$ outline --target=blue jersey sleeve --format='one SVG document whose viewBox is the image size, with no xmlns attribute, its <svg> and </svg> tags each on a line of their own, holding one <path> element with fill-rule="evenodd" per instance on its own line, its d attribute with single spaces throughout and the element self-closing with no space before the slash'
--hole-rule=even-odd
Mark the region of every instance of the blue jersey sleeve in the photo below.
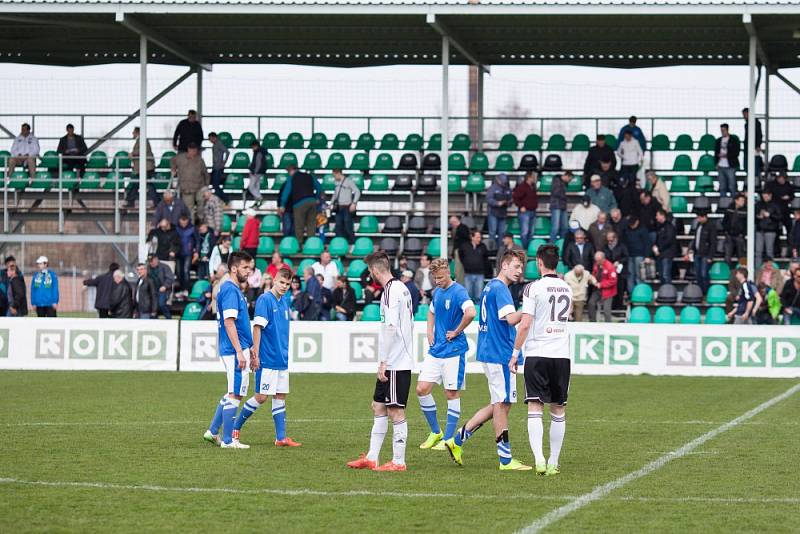
<svg viewBox="0 0 800 534">
<path fill-rule="evenodd" d="M 467 290 L 461 286 L 456 294 L 456 304 L 459 308 L 464 309 L 464 303 L 468 302 L 472 303 L 472 301 L 468 294 Z"/>
<path fill-rule="evenodd" d="M 268 297 L 264 295 L 258 298 L 256 304 L 253 323 L 263 328 L 270 322 L 271 318 L 272 307 L 268 301 Z"/>
<path fill-rule="evenodd" d="M 510 291 L 506 290 L 507 291 L 493 291 L 498 318 L 503 319 L 507 315 L 514 312 L 515 310 Z"/>
<path fill-rule="evenodd" d="M 237 293 L 225 287 L 223 287 L 218 294 L 217 307 L 220 315 L 223 319 L 232 318 L 237 318 L 239 311 L 239 302 Z"/>
</svg>

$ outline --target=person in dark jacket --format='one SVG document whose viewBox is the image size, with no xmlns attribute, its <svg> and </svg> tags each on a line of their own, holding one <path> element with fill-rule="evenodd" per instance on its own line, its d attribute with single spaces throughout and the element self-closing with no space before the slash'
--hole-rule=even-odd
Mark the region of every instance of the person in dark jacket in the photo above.
<svg viewBox="0 0 800 534">
<path fill-rule="evenodd" d="M 611 187 L 609 180 L 610 176 L 603 176 L 603 173 L 616 168 L 616 156 L 614 150 L 609 147 L 606 142 L 605 135 L 599 133 L 596 138 L 596 144 L 590 148 L 585 161 L 583 169 L 583 179 L 584 189 L 589 187 L 591 176 L 595 174 L 601 175 L 601 177 L 605 178 L 603 184 L 606 187 Z M 606 162 L 605 166 L 601 167 L 602 162 Z M 603 171 L 603 167 L 605 167 L 605 171 Z"/>
<path fill-rule="evenodd" d="M 216 244 L 216 237 L 214 232 L 209 228 L 208 224 L 204 220 L 197 228 L 197 232 L 195 236 L 197 259 L 197 279 L 204 280 L 208 279 L 211 274 L 209 264 L 212 253 Z"/>
<path fill-rule="evenodd" d="M 158 293 L 158 311 L 152 318 L 157 318 L 159 311 L 167 319 L 171 319 L 172 316 L 170 307 L 168 303 L 171 292 L 172 292 L 175 280 L 173 272 L 168 265 L 161 263 L 157 256 L 151 255 L 148 259 L 148 273 Z"/>
<path fill-rule="evenodd" d="M 267 150 L 262 148 L 258 140 L 254 140 L 251 146 L 253 153 L 249 169 L 249 184 L 247 190 L 255 200 L 253 207 L 255 210 L 262 205 L 261 182 L 263 177 L 267 171 Z"/>
<path fill-rule="evenodd" d="M 661 284 L 672 284 L 672 271 L 674 258 L 680 254 L 680 246 L 678 242 L 676 229 L 673 223 L 668 220 L 667 213 L 663 210 L 656 211 L 656 224 L 657 222 L 656 237 L 651 252 L 653 257 L 656 261 Z"/>
<path fill-rule="evenodd" d="M 790 325 L 793 318 L 800 317 L 800 268 L 792 273 L 792 278 L 785 283 L 780 295 L 781 304 L 783 311 L 783 324 Z"/>
<path fill-rule="evenodd" d="M 495 177 L 493 182 L 488 189 L 486 195 L 486 199 L 488 207 L 488 225 L 489 239 L 494 240 L 498 248 L 505 232 L 508 209 L 512 202 L 512 192 L 509 186 L 507 174 L 500 174 Z"/>
<path fill-rule="evenodd" d="M 625 290 L 627 286 L 627 277 L 631 275 L 628 271 L 629 253 L 625 244 L 621 242 L 617 233 L 613 231 L 607 234 L 607 243 L 603 251 L 607 260 L 613 264 L 615 269 L 618 274 L 618 286 L 617 293 L 614 298 L 613 305 L 613 309 L 619 309 L 623 307 L 623 299 Z"/>
<path fill-rule="evenodd" d="M 565 245 L 564 256 L 564 262 L 571 271 L 577 265 L 582 265 L 587 271 L 591 272 L 593 268 L 595 250 L 591 242 L 587 239 L 587 235 L 583 230 L 579 229 L 574 234 L 574 241 Z"/>
<path fill-rule="evenodd" d="M 628 253 L 627 284 L 628 293 L 631 294 L 635 285 L 643 281 L 640 277 L 640 265 L 651 253 L 652 244 L 647 231 L 641 224 L 638 218 L 633 216 L 628 219 L 628 227 L 625 231 L 623 240 Z"/>
<path fill-rule="evenodd" d="M 756 266 L 760 266 L 765 255 L 770 259 L 774 258 L 775 244 L 782 220 L 782 216 L 780 208 L 773 198 L 772 191 L 768 189 L 762 190 L 761 199 L 755 206 L 756 218 L 756 227 L 755 258 Z"/>
<path fill-rule="evenodd" d="M 204 139 L 203 129 L 195 110 L 189 110 L 187 118 L 180 121 L 177 126 L 173 136 L 173 149 L 179 153 L 186 152 L 190 143 L 193 143 L 200 147 Z"/>
<path fill-rule="evenodd" d="M 304 279 L 306 284 L 305 291 L 308 295 L 310 299 L 310 304 L 302 315 L 302 320 L 309 321 L 318 321 L 320 316 L 322 303 L 322 284 L 317 280 L 312 267 L 306 267 L 303 273 Z"/>
<path fill-rule="evenodd" d="M 74 133 L 74 127 L 71 123 L 66 125 L 66 135 L 60 138 L 56 153 L 63 155 L 63 168 L 75 171 L 78 177 L 82 175 L 85 169 L 86 163 L 86 157 L 88 153 L 88 149 L 83 137 Z"/>
<path fill-rule="evenodd" d="M 12 265 L 7 271 L 6 275 L 8 286 L 8 308 L 7 312 L 9 317 L 23 317 L 28 315 L 27 297 L 25 284 L 24 280 L 18 272 L 16 265 Z"/>
<path fill-rule="evenodd" d="M 789 183 L 785 172 L 779 172 L 774 180 L 767 183 L 765 188 L 769 190 L 772 194 L 773 201 L 779 206 L 781 214 L 781 221 L 787 233 L 791 232 L 792 223 L 791 210 L 790 206 L 795 196 L 795 186 L 791 183 Z"/>
<path fill-rule="evenodd" d="M 191 212 L 183 200 L 174 196 L 174 191 L 166 189 L 163 193 L 162 199 L 156 206 L 152 220 L 152 226 L 156 228 L 162 219 L 167 219 L 173 227 L 176 226 L 181 216 L 191 217 Z"/>
<path fill-rule="evenodd" d="M 655 241 L 655 235 L 657 230 L 658 224 L 656 220 L 656 213 L 663 208 L 658 200 L 653 197 L 650 192 L 645 191 L 640 192 L 640 204 L 637 215 L 641 223 L 646 229 L 649 232 L 651 241 Z"/>
<path fill-rule="evenodd" d="M 526 174 L 523 180 L 519 182 L 513 191 L 512 195 L 514 203 L 518 208 L 518 218 L 520 225 L 520 236 L 523 248 L 527 250 L 528 245 L 533 237 L 538 199 L 537 187 L 536 183 L 537 177 L 535 172 L 529 170 Z"/>
<path fill-rule="evenodd" d="M 568 231 L 568 225 L 569 215 L 567 211 L 567 187 L 573 177 L 571 171 L 567 171 L 559 177 L 553 179 L 552 183 L 549 203 L 551 219 L 551 229 L 548 243 L 553 244 L 559 239 L 566 238 Z"/>
<path fill-rule="evenodd" d="M 482 242 L 481 232 L 477 230 L 472 230 L 470 242 L 462 244 L 458 251 L 464 270 L 465 287 L 470 297 L 474 302 L 478 302 L 483 288 L 484 277 L 491 271 L 488 249 Z"/>
<path fill-rule="evenodd" d="M 192 263 L 197 259 L 197 250 L 196 229 L 190 222 L 189 217 L 181 217 L 176 232 L 179 237 L 180 247 L 176 256 L 177 262 L 176 271 L 178 276 L 179 290 L 184 291 L 189 291 L 191 282 L 190 277 L 190 271 Z"/>
<path fill-rule="evenodd" d="M 128 319 L 133 317 L 133 304 L 130 284 L 125 280 L 125 276 L 122 271 L 118 270 L 113 273 L 113 281 L 110 299 L 109 317 L 113 318 Z"/>
<path fill-rule="evenodd" d="M 298 170 L 296 166 L 290 164 L 286 169 L 289 175 L 279 199 L 279 213 L 281 217 L 290 206 L 293 213 L 293 220 L 295 236 L 299 243 L 303 244 L 305 235 L 309 237 L 316 235 L 316 224 L 317 206 L 319 202 L 321 191 L 321 187 L 318 181 L 310 174 Z"/>
<path fill-rule="evenodd" d="M 113 273 L 119 269 L 119 264 L 114 262 L 109 265 L 109 270 L 103 274 L 88 280 L 83 281 L 84 286 L 96 287 L 95 302 L 95 308 L 98 312 L 99 318 L 109 318 L 109 313 L 111 292 L 113 283 Z"/>
<path fill-rule="evenodd" d="M 287 205 L 283 203 L 282 198 L 288 182 L 288 180 L 282 184 L 279 190 L 278 195 L 277 203 L 279 215 L 281 216 L 281 225 L 283 237 L 294 235 L 294 217 L 291 202 Z"/>
<path fill-rule="evenodd" d="M 320 303 L 320 315 L 319 319 L 323 321 L 328 321 L 332 319 L 333 299 L 333 295 L 331 290 L 324 286 L 324 276 L 320 274 L 316 274 L 315 277 L 320 285 L 320 294 L 321 298 Z"/>
<path fill-rule="evenodd" d="M 707 212 L 703 211 L 698 211 L 696 215 L 696 228 L 685 257 L 685 261 L 693 261 L 694 274 L 696 283 L 700 286 L 705 294 L 710 286 L 709 273 L 709 269 L 716 251 L 717 243 L 717 229 L 715 223 L 709 221 Z M 690 255 L 694 257 L 691 260 Z"/>
<path fill-rule="evenodd" d="M 454 215 L 449 217 L 450 235 L 449 243 L 452 243 L 452 256 L 455 262 L 455 279 L 463 285 L 464 279 L 464 272 L 459 253 L 461 246 L 470 242 L 471 229 L 461 221 L 463 220 L 458 216 Z"/>
<path fill-rule="evenodd" d="M 333 304 L 336 320 L 341 321 L 352 321 L 355 316 L 356 306 L 356 301 L 354 292 L 350 285 L 348 278 L 345 276 L 338 276 L 336 286 L 333 292 Z"/>
<path fill-rule="evenodd" d="M 142 319 L 149 319 L 157 315 L 158 307 L 158 298 L 157 291 L 152 279 L 148 273 L 147 265 L 143 263 L 138 263 L 137 268 L 138 278 L 134 286 L 133 295 L 134 313 L 137 318 Z"/>
<path fill-rule="evenodd" d="M 787 237 L 788 245 L 792 257 L 797 258 L 800 254 L 800 209 L 796 209 L 794 212 L 794 220 L 792 228 Z"/>
<path fill-rule="evenodd" d="M 747 216 L 747 211 L 746 204 L 747 198 L 744 193 L 740 193 L 735 196 L 733 204 L 725 211 L 721 224 L 724 237 L 724 247 L 725 261 L 733 267 L 737 264 L 739 258 L 744 258 L 746 254 Z"/>
<path fill-rule="evenodd" d="M 720 187 L 720 196 L 731 196 L 735 195 L 737 191 L 736 172 L 739 167 L 739 157 L 740 149 L 738 137 L 729 134 L 729 126 L 726 122 L 720 125 L 721 133 L 721 137 L 716 139 L 714 155 L 715 163 L 718 172 Z"/>
<path fill-rule="evenodd" d="M 755 153 L 754 157 L 755 161 L 755 176 L 759 178 L 763 165 L 763 160 L 761 154 L 761 149 L 763 141 L 763 133 L 762 124 L 760 120 L 756 118 L 755 121 L 756 128 L 755 143 Z M 742 108 L 742 114 L 744 121 L 744 128 L 745 132 L 744 141 L 742 145 L 744 149 L 743 167 L 746 172 L 748 168 L 748 159 L 746 153 L 747 148 L 749 145 L 749 119 L 749 108 Z"/>
<path fill-rule="evenodd" d="M 151 253 L 156 255 L 162 261 L 175 262 L 181 250 L 181 239 L 179 234 L 172 226 L 167 219 L 162 219 L 156 229 L 152 230 L 148 236 L 148 240 L 150 243 Z"/>
</svg>

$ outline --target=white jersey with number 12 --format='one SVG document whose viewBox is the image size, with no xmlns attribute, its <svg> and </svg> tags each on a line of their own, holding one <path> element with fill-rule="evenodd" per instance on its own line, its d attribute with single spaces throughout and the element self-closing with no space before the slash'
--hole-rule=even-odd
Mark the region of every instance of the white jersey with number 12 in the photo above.
<svg viewBox="0 0 800 534">
<path fill-rule="evenodd" d="M 523 348 L 524 357 L 569 358 L 569 336 L 567 326 L 572 306 L 572 290 L 566 282 L 554 275 L 547 275 L 538 280 L 530 283 L 524 289 L 523 294 L 522 313 L 533 316 L 533 321 Z"/>
</svg>

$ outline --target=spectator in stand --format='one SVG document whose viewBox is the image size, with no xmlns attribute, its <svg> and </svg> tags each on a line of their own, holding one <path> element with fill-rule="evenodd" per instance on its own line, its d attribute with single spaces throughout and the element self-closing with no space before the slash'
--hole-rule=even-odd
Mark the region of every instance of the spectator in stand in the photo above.
<svg viewBox="0 0 800 534">
<path fill-rule="evenodd" d="M 222 201 L 214 194 L 210 188 L 202 188 L 201 190 L 204 200 L 204 215 L 200 218 L 201 224 L 205 223 L 215 236 L 218 237 L 222 227 L 223 215 L 223 208 Z"/>
<path fill-rule="evenodd" d="M 647 140 L 642 130 L 637 125 L 637 117 L 632 115 L 629 119 L 629 123 L 621 128 L 617 138 L 618 146 L 623 142 L 625 133 L 630 132 L 632 136 L 638 143 L 643 153 L 647 150 Z"/>
<path fill-rule="evenodd" d="M 618 274 L 614 265 L 608 260 L 603 252 L 597 251 L 594 257 L 594 267 L 591 275 L 595 278 L 594 289 L 588 301 L 588 310 L 590 321 L 595 322 L 597 318 L 598 307 L 602 309 L 604 320 L 607 323 L 612 322 L 612 306 L 614 298 L 617 294 L 618 282 Z"/>
<path fill-rule="evenodd" d="M 373 279 L 368 269 L 365 269 L 362 273 L 360 278 L 362 287 L 364 288 L 364 293 L 365 303 L 369 304 L 375 300 L 379 300 L 383 292 L 383 288 L 377 281 Z"/>
<path fill-rule="evenodd" d="M 520 250 L 524 252 L 527 249 L 524 249 L 520 246 L 515 243 L 512 233 L 505 233 L 501 242 L 501 243 L 496 252 L 496 267 L 498 274 L 501 268 L 501 261 L 504 254 L 507 250 Z"/>
<path fill-rule="evenodd" d="M 305 236 L 310 237 L 316 235 L 316 224 L 317 206 L 320 200 L 321 188 L 319 183 L 312 175 L 298 170 L 296 166 L 288 165 L 287 170 L 289 177 L 280 196 L 279 206 L 279 212 L 282 216 L 287 206 L 291 206 L 293 213 L 293 222 L 296 238 L 302 245 Z"/>
<path fill-rule="evenodd" d="M 489 254 L 487 248 L 482 242 L 481 232 L 477 230 L 472 230 L 470 242 L 462 244 L 458 252 L 462 262 L 464 270 L 465 287 L 470 297 L 474 302 L 478 302 L 483 288 L 483 284 L 485 276 L 491 270 L 489 264 Z"/>
<path fill-rule="evenodd" d="M 625 216 L 635 213 L 639 208 L 639 190 L 636 186 L 636 183 L 631 181 L 628 176 L 617 176 L 611 182 L 611 190 L 618 207 Z M 601 174 L 601 182 L 605 185 L 605 180 Z"/>
<path fill-rule="evenodd" d="M 158 297 L 156 288 L 151 278 L 148 273 L 147 265 L 140 262 L 137 266 L 137 274 L 138 276 L 133 293 L 134 311 L 135 316 L 140 319 L 149 319 L 157 316 L 158 304 Z"/>
<path fill-rule="evenodd" d="M 27 165 L 29 172 L 30 178 L 35 179 L 37 159 L 39 155 L 40 148 L 38 139 L 31 133 L 31 129 L 29 124 L 23 122 L 20 135 L 15 138 L 10 151 L 11 156 L 7 161 L 6 177 L 10 177 L 18 165 Z"/>
<path fill-rule="evenodd" d="M 658 176 L 654 171 L 648 171 L 646 174 L 648 185 L 648 190 L 652 196 L 659 204 L 664 209 L 669 213 L 671 209 L 671 201 L 667 186 Z"/>
<path fill-rule="evenodd" d="M 303 274 L 306 285 L 305 291 L 309 295 L 311 302 L 303 315 L 302 319 L 308 321 L 315 321 L 319 320 L 321 310 L 322 296 L 322 286 L 315 276 L 313 268 L 309 267 L 306 267 Z"/>
<path fill-rule="evenodd" d="M 158 256 L 152 255 L 148 259 L 148 274 L 153 281 L 158 293 L 158 311 L 167 319 L 172 319 L 171 311 L 168 303 L 172 292 L 175 281 L 173 272 L 168 265 L 160 262 Z M 153 318 L 157 318 L 159 313 L 156 313 Z"/>
<path fill-rule="evenodd" d="M 333 300 L 333 296 L 332 291 L 323 285 L 321 288 L 320 315 L 319 320 L 324 321 L 332 320 Z M 324 281 L 324 275 L 318 274 L 314 276 L 321 285 Z"/>
<path fill-rule="evenodd" d="M 420 264 L 415 273 L 414 282 L 421 291 L 423 302 L 427 303 L 431 301 L 432 296 L 432 292 L 435 287 L 435 281 L 434 281 L 430 266 L 431 266 L 432 258 L 429 254 L 423 253 L 420 258 Z"/>
<path fill-rule="evenodd" d="M 669 207 L 663 207 L 660 202 L 656 199 L 647 191 L 640 192 L 640 206 L 638 212 L 638 217 L 642 224 L 647 230 L 649 234 L 651 243 L 655 241 L 658 224 L 656 219 L 656 215 L 659 210 L 663 210 L 667 214 Z"/>
<path fill-rule="evenodd" d="M 800 256 L 800 209 L 794 209 L 794 219 L 792 228 L 787 237 L 789 251 L 791 256 L 796 258 L 796 257 Z"/>
<path fill-rule="evenodd" d="M 253 208 L 257 209 L 262 205 L 261 183 L 262 179 L 266 173 L 268 168 L 267 161 L 268 154 L 266 149 L 262 148 L 258 140 L 254 140 L 251 144 L 251 148 L 253 153 L 249 169 L 250 172 L 249 177 L 248 191 L 255 201 Z"/>
<path fill-rule="evenodd" d="M 255 258 L 259 242 L 260 226 L 260 221 L 258 218 L 254 209 L 247 209 L 244 213 L 246 220 L 241 237 L 240 249 L 247 253 L 252 257 Z"/>
<path fill-rule="evenodd" d="M 470 242 L 471 236 L 471 230 L 467 225 L 462 223 L 461 218 L 455 215 L 449 217 L 450 235 L 450 242 L 452 242 L 452 254 L 455 264 L 455 278 L 459 283 L 463 285 L 464 279 L 464 271 L 460 256 L 458 252 L 463 245 Z"/>
<path fill-rule="evenodd" d="M 563 256 L 563 261 L 569 269 L 574 269 L 575 266 L 582 265 L 586 270 L 591 271 L 593 267 L 593 260 L 595 251 L 593 245 L 587 241 L 587 237 L 585 231 L 578 229 L 574 235 L 574 242 L 565 245 L 565 250 Z"/>
<path fill-rule="evenodd" d="M 523 248 L 527 250 L 528 245 L 533 237 L 538 199 L 537 186 L 536 182 L 537 178 L 536 172 L 528 171 L 523 180 L 518 183 L 514 190 L 512 195 L 514 203 L 518 208 L 518 218 L 520 225 L 520 234 Z"/>
<path fill-rule="evenodd" d="M 623 298 L 627 285 L 628 271 L 629 253 L 626 246 L 620 242 L 619 238 L 616 232 L 610 231 L 607 236 L 607 243 L 603 250 L 606 259 L 613 264 L 618 276 L 617 292 L 614 298 L 613 305 L 614 309 L 620 309 L 623 305 Z"/>
<path fill-rule="evenodd" d="M 110 305 L 109 314 L 110 318 L 129 319 L 133 317 L 133 305 L 131 287 L 125 279 L 124 273 L 120 270 L 116 270 L 113 274 L 113 282 L 110 299 Z"/>
<path fill-rule="evenodd" d="M 736 265 L 738 258 L 744 258 L 747 252 L 747 246 L 745 242 L 747 235 L 747 196 L 743 193 L 738 193 L 729 208 L 725 210 L 725 214 L 722 218 L 722 232 L 725 237 L 725 262 L 732 266 Z"/>
<path fill-rule="evenodd" d="M 189 145 L 194 144 L 199 148 L 202 144 L 204 137 L 203 131 L 196 110 L 189 110 L 187 118 L 180 121 L 177 126 L 173 136 L 173 149 L 180 154 L 188 151 Z"/>
<path fill-rule="evenodd" d="M 573 307 L 573 318 L 575 322 L 582 322 L 584 310 L 587 301 L 588 289 L 589 285 L 595 286 L 596 281 L 592 274 L 585 269 L 582 264 L 579 264 L 565 274 L 564 281 L 571 287 L 573 294 Z"/>
<path fill-rule="evenodd" d="M 410 292 L 412 304 L 412 314 L 416 314 L 421 300 L 421 294 L 419 288 L 415 284 L 413 278 L 413 272 L 409 270 L 404 270 L 401 275 L 400 280 Z"/>
<path fill-rule="evenodd" d="M 334 169 L 333 174 L 336 185 L 332 196 L 331 205 L 332 212 L 335 213 L 335 228 L 336 236 L 346 238 L 351 245 L 355 242 L 354 218 L 357 207 L 357 203 L 360 199 L 361 191 L 350 177 L 346 176 L 341 169 Z"/>
<path fill-rule="evenodd" d="M 150 232 L 148 239 L 150 246 L 150 253 L 155 255 L 162 261 L 167 263 L 170 269 L 174 272 L 176 271 L 175 264 L 181 249 L 181 241 L 178 233 L 166 219 L 162 219 L 158 227 Z"/>
<path fill-rule="evenodd" d="M 761 301 L 761 297 L 755 284 L 748 280 L 748 269 L 741 267 L 735 270 L 735 277 L 741 286 L 735 300 L 733 309 L 727 314 L 728 320 L 733 319 L 733 323 L 737 325 L 752 324 L 752 317 L 755 311 L 760 307 Z"/>
<path fill-rule="evenodd" d="M 715 142 L 715 150 L 714 155 L 716 168 L 718 173 L 720 187 L 719 188 L 720 196 L 735 196 L 737 192 L 736 172 L 739 167 L 739 156 L 740 150 L 739 141 L 736 136 L 731 136 L 729 132 L 729 126 L 726 122 L 720 125 L 721 135 Z"/>
<path fill-rule="evenodd" d="M 621 164 L 620 175 L 626 177 L 631 183 L 636 182 L 636 176 L 640 167 L 643 163 L 645 150 L 636 138 L 635 140 L 631 129 L 624 130 L 622 142 L 618 145 L 617 151 Z"/>
<path fill-rule="evenodd" d="M 486 194 L 486 199 L 488 207 L 488 223 L 489 239 L 494 240 L 498 248 L 505 233 L 508 208 L 512 201 L 512 193 L 508 181 L 508 176 L 504 174 L 500 174 L 495 177 Z"/>
<path fill-rule="evenodd" d="M 280 254 L 277 250 L 273 252 L 271 258 L 271 262 L 267 270 L 268 274 L 274 279 L 278 271 L 283 268 L 288 269 L 291 271 L 293 270 L 290 265 L 284 262 Z"/>
<path fill-rule="evenodd" d="M 624 243 L 624 236 L 629 224 L 631 217 L 625 216 L 624 217 L 620 209 L 613 209 L 609 212 L 610 218 L 609 223 L 612 228 L 617 234 L 620 241 Z"/>
<path fill-rule="evenodd" d="M 754 281 L 757 285 L 762 284 L 774 289 L 779 293 L 782 291 L 785 281 L 783 274 L 780 269 L 775 266 L 774 262 L 770 259 L 765 259 L 763 265 L 757 270 L 755 279 Z"/>
<path fill-rule="evenodd" d="M 132 134 L 135 142 L 130 154 L 132 169 L 132 174 L 130 183 L 126 191 L 125 202 L 125 207 L 130 208 L 134 206 L 139 194 L 140 168 L 140 150 L 139 145 L 140 127 L 135 127 Z M 155 161 L 149 139 L 146 145 L 146 179 L 145 177 L 147 199 L 155 206 L 159 203 L 159 196 L 152 181 L 155 173 Z"/>
<path fill-rule="evenodd" d="M 604 186 L 614 190 L 619 187 L 623 183 L 614 166 L 616 163 L 616 159 L 601 160 L 599 166 L 599 170 L 592 175 L 584 178 L 584 188 L 588 189 L 590 186 L 590 178 L 595 174 L 599 175 Z M 626 181 L 624 183 L 632 183 L 631 181 Z"/>
<path fill-rule="evenodd" d="M 294 216 L 291 204 L 287 206 L 283 202 L 283 195 L 287 185 L 288 181 L 286 181 L 280 187 L 277 200 L 278 212 L 281 218 L 281 225 L 283 237 L 291 236 L 295 234 L 294 225 Z"/>
<path fill-rule="evenodd" d="M 756 219 L 756 228 L 755 257 L 756 265 L 761 265 L 763 259 L 765 255 L 770 258 L 774 258 L 775 244 L 782 220 L 782 214 L 779 206 L 773 199 L 772 191 L 768 189 L 764 189 L 761 194 L 761 200 L 755 205 Z"/>
<path fill-rule="evenodd" d="M 632 216 L 628 222 L 628 228 L 624 233 L 624 243 L 628 252 L 627 285 L 628 294 L 631 294 L 635 285 L 644 281 L 640 277 L 640 266 L 645 259 L 653 252 L 651 250 L 652 244 L 647 231 L 641 224 L 638 218 Z"/>
<path fill-rule="evenodd" d="M 25 283 L 15 263 L 13 263 L 8 266 L 6 273 L 8 298 L 8 305 L 7 316 L 12 317 L 24 317 L 28 315 L 27 295 Z"/>
<path fill-rule="evenodd" d="M 582 199 L 581 203 L 575 206 L 569 220 L 570 223 L 574 221 L 578 223 L 579 227 L 584 231 L 588 231 L 589 227 L 596 221 L 601 209 L 596 205 L 592 203 L 591 197 L 587 194 Z"/>
<path fill-rule="evenodd" d="M 705 294 L 710 286 L 709 269 L 716 251 L 717 243 L 717 229 L 714 223 L 709 221 L 707 212 L 703 211 L 698 211 L 696 215 L 696 228 L 684 259 L 686 261 L 692 261 L 695 279 L 696 283 L 700 286 Z"/>
<path fill-rule="evenodd" d="M 588 234 L 591 242 L 595 250 L 600 251 L 605 250 L 608 240 L 608 234 L 613 232 L 613 228 L 611 224 L 608 223 L 608 217 L 606 213 L 601 211 L 598 215 L 597 220 L 591 224 L 588 230 Z"/>
<path fill-rule="evenodd" d="M 291 306 L 291 316 L 292 320 L 300 320 L 303 313 L 304 313 L 310 302 L 309 296 L 302 289 L 302 281 L 299 276 L 296 275 L 291 278 L 290 289 L 287 294 L 290 300 Z"/>
<path fill-rule="evenodd" d="M 48 268 L 48 258 L 45 256 L 40 256 L 36 261 L 38 272 L 34 274 L 31 280 L 30 296 L 31 304 L 34 308 L 38 317 L 56 317 L 56 309 L 59 302 L 59 285 L 58 278 L 55 272 Z"/>
<path fill-rule="evenodd" d="M 596 144 L 590 148 L 585 161 L 583 169 L 583 180 L 584 188 L 588 188 L 590 184 L 590 178 L 594 175 L 604 173 L 601 163 L 605 161 L 605 172 L 616 167 L 616 159 L 614 151 L 606 143 L 605 135 L 601 134 L 597 134 L 596 139 Z M 610 182 L 604 182 L 604 185 L 609 186 Z"/>
<path fill-rule="evenodd" d="M 656 235 L 652 249 L 652 257 L 656 260 L 658 273 L 662 284 L 672 284 L 672 275 L 673 261 L 676 256 L 680 255 L 680 246 L 677 239 L 676 229 L 672 222 L 668 220 L 667 213 L 663 210 L 659 210 L 656 214 L 656 222 L 657 224 Z"/>
<path fill-rule="evenodd" d="M 551 229 L 548 243 L 553 244 L 559 239 L 566 238 L 568 231 L 567 202 L 567 187 L 573 177 L 571 171 L 567 171 L 558 178 L 552 180 L 552 184 L 549 203 L 551 219 Z"/>
<path fill-rule="evenodd" d="M 212 156 L 212 171 L 210 184 L 214 194 L 222 200 L 225 204 L 229 204 L 229 197 L 224 191 L 224 179 L 225 167 L 231 151 L 224 145 L 215 132 L 211 132 L 208 137 L 211 146 Z"/>
<path fill-rule="evenodd" d="M 201 217 L 203 212 L 204 199 L 200 191 L 209 186 L 210 181 L 205 162 L 200 155 L 198 144 L 190 143 L 186 151 L 179 154 L 172 159 L 171 165 L 172 179 L 177 178 L 177 186 L 182 199 L 192 214 Z"/>
<path fill-rule="evenodd" d="M 331 253 L 326 250 L 321 253 L 319 261 L 316 262 L 311 266 L 315 274 L 323 276 L 323 287 L 331 291 L 335 288 L 337 278 L 340 274 L 336 263 L 332 261 Z"/>
<path fill-rule="evenodd" d="M 187 217 L 181 217 L 176 231 L 180 240 L 180 245 L 179 250 L 176 256 L 178 281 L 179 290 L 188 294 L 190 287 L 190 273 L 191 265 L 197 260 L 198 256 L 197 252 L 198 246 L 196 230 Z"/>
<path fill-rule="evenodd" d="M 86 166 L 86 157 L 88 153 L 88 149 L 83 137 L 81 135 L 75 134 L 75 130 L 73 124 L 66 124 L 66 135 L 60 138 L 57 150 L 58 154 L 63 156 L 62 161 L 64 169 L 75 171 L 78 177 L 82 176 Z"/>
<path fill-rule="evenodd" d="M 783 308 L 783 325 L 791 325 L 794 318 L 800 318 L 800 270 L 795 270 L 792 274 L 792 279 L 786 282 L 780 294 L 781 304 Z"/>
<path fill-rule="evenodd" d="M 220 265 L 227 265 L 228 257 L 231 251 L 231 237 L 227 235 L 221 238 L 217 245 L 213 247 L 209 262 L 209 268 L 210 272 L 215 273 L 217 272 Z"/>
<path fill-rule="evenodd" d="M 763 165 L 762 153 L 763 133 L 762 125 L 760 120 L 756 117 L 755 122 L 756 126 L 755 143 L 755 176 L 760 177 Z M 746 172 L 748 169 L 748 159 L 746 155 L 748 149 L 749 129 L 749 108 L 742 108 L 742 114 L 744 121 L 744 128 L 745 132 L 743 150 L 745 154 L 743 163 L 743 167 Z"/>
<path fill-rule="evenodd" d="M 351 321 L 355 318 L 356 305 L 356 301 L 354 292 L 350 285 L 348 278 L 345 276 L 338 276 L 336 283 L 336 287 L 333 292 L 333 302 L 336 320 L 341 321 Z"/>
<path fill-rule="evenodd" d="M 157 205 L 153 216 L 152 223 L 153 228 L 157 227 L 162 219 L 166 219 L 172 226 L 176 226 L 181 216 L 191 217 L 191 213 L 182 199 L 176 197 L 173 190 L 164 190 L 162 199 Z"/>
<path fill-rule="evenodd" d="M 790 233 L 792 225 L 791 209 L 790 206 L 795 196 L 795 186 L 787 181 L 787 177 L 785 172 L 781 172 L 776 175 L 774 180 L 767 183 L 765 187 L 772 193 L 773 202 L 778 205 L 781 213 L 781 222 L 786 231 L 787 235 Z"/>
<path fill-rule="evenodd" d="M 754 323 L 760 325 L 775 325 L 781 311 L 781 302 L 778 293 L 774 288 L 762 283 L 757 283 L 757 289 L 760 299 L 760 306 L 752 313 Z"/>
<path fill-rule="evenodd" d="M 109 318 L 109 313 L 111 292 L 113 283 L 113 273 L 121 268 L 115 261 L 109 265 L 109 270 L 105 273 L 88 280 L 83 281 L 84 286 L 96 287 L 94 306 L 97 311 L 100 318 Z"/>
</svg>

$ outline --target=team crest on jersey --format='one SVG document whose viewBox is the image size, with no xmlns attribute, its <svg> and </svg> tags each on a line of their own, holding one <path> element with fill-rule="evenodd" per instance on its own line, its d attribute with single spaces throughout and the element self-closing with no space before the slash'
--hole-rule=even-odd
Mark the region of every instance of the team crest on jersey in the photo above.
<svg viewBox="0 0 800 534">
<path fill-rule="evenodd" d="M 445 305 L 446 310 L 449 310 L 451 302 L 451 300 L 446 298 Z"/>
</svg>

